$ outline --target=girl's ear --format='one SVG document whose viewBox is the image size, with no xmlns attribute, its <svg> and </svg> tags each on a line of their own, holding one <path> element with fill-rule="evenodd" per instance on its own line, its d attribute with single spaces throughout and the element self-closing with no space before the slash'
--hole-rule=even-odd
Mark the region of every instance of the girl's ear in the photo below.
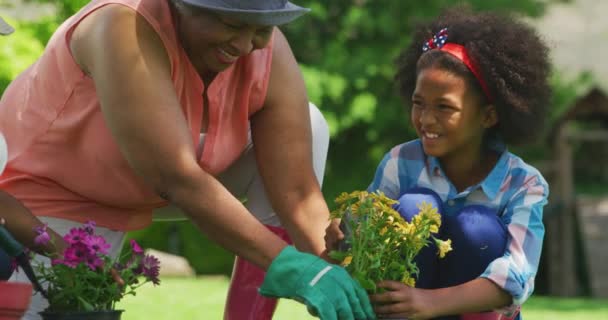
<svg viewBox="0 0 608 320">
<path fill-rule="evenodd" d="M 498 115 L 496 109 L 494 105 L 490 104 L 485 107 L 484 111 L 483 120 L 483 125 L 485 129 L 490 128 L 497 124 L 498 122 Z"/>
</svg>

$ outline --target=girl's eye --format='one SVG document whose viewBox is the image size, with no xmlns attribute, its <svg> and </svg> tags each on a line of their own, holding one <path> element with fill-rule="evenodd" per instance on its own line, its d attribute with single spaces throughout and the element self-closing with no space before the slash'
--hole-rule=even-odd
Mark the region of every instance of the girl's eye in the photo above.
<svg viewBox="0 0 608 320">
<path fill-rule="evenodd" d="M 452 107 L 444 104 L 441 104 L 437 106 L 438 110 L 442 111 L 443 112 L 450 112 L 454 109 Z"/>
</svg>

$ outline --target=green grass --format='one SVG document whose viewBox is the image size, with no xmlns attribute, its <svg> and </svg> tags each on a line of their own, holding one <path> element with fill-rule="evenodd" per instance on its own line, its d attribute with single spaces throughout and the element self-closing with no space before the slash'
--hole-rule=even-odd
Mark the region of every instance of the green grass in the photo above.
<svg viewBox="0 0 608 320">
<path fill-rule="evenodd" d="M 126 310 L 122 318 L 124 320 L 163 320 L 168 319 L 193 320 L 207 320 L 222 319 L 224 299 L 227 291 L 228 278 L 219 276 L 217 277 L 205 277 L 193 279 L 179 278 L 163 279 L 159 287 L 154 287 L 147 285 L 139 289 L 136 297 L 127 297 L 118 307 Z M 608 319 L 608 301 L 604 300 L 580 299 L 566 299 L 542 297 L 533 297 L 524 306 L 524 320 L 585 320 Z M 304 306 L 291 300 L 282 300 L 273 319 L 304 320 L 316 319 L 308 315 Z"/>
</svg>

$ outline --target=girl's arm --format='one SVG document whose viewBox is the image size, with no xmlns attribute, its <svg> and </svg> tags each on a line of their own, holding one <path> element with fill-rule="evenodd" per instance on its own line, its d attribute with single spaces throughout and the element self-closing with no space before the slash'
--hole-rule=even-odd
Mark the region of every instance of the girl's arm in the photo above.
<svg viewBox="0 0 608 320">
<path fill-rule="evenodd" d="M 371 297 L 373 302 L 389 304 L 375 308 L 379 313 L 396 314 L 421 319 L 445 315 L 481 312 L 495 310 L 510 315 L 522 305 L 533 292 L 534 280 L 539 264 L 544 228 L 542 221 L 542 212 L 548 196 L 548 185 L 540 174 L 528 174 L 518 191 L 513 195 L 506 208 L 502 218 L 507 221 L 508 241 L 505 254 L 491 263 L 480 277 L 466 283 L 452 287 L 429 290 L 411 288 L 392 282 L 387 282 L 381 285 L 392 291 Z"/>
</svg>

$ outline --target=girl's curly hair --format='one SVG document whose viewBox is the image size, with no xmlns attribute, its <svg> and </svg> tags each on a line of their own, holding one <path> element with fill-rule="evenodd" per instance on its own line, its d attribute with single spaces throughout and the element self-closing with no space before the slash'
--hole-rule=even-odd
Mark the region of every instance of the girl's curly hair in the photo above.
<svg viewBox="0 0 608 320">
<path fill-rule="evenodd" d="M 530 141 L 539 134 L 542 130 L 551 93 L 548 81 L 550 70 L 547 47 L 533 29 L 512 16 L 488 12 L 474 13 L 467 7 L 460 6 L 447 10 L 433 21 L 418 28 L 409 47 L 405 48 L 396 61 L 397 71 L 395 78 L 400 93 L 408 105 L 415 89 L 417 76 L 420 71 L 429 67 L 438 67 L 463 77 L 484 96 L 479 83 L 463 63 L 448 53 L 437 50 L 422 51 L 422 47 L 424 43 L 443 28 L 447 28 L 448 37 L 447 42 L 463 45 L 471 59 L 476 63 L 492 97 L 492 103 L 496 108 L 499 121 L 494 131 L 507 143 L 520 144 Z"/>
</svg>

